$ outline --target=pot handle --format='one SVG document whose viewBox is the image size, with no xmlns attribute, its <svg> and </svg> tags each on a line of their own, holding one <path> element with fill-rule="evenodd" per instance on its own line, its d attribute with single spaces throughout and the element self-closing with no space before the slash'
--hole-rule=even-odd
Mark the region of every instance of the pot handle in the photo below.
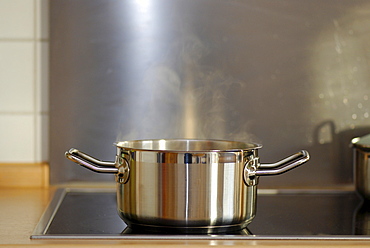
<svg viewBox="0 0 370 248">
<path fill-rule="evenodd" d="M 308 161 L 310 157 L 308 152 L 304 150 L 301 150 L 301 151 L 281 160 L 275 163 L 269 164 L 260 164 L 256 172 L 256 176 L 272 175 L 276 175 L 284 173 Z"/>
<path fill-rule="evenodd" d="M 65 155 L 68 159 L 91 170 L 96 172 L 103 173 L 118 173 L 118 168 L 116 168 L 116 166 L 115 162 L 108 162 L 99 160 L 88 155 L 74 148 L 72 148 L 66 152 Z"/>
<path fill-rule="evenodd" d="M 275 163 L 269 164 L 259 164 L 258 158 L 251 159 L 245 164 L 244 171 L 243 179 L 247 186 L 252 186 L 257 185 L 258 181 L 258 176 L 276 175 L 284 173 L 296 167 L 301 165 L 309 160 L 309 154 L 306 150 L 301 150 L 301 151 L 279 161 Z"/>
</svg>

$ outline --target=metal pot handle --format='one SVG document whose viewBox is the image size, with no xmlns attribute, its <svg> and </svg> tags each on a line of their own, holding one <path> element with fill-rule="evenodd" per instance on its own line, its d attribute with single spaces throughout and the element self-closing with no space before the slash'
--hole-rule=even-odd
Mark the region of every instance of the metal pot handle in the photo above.
<svg viewBox="0 0 370 248">
<path fill-rule="evenodd" d="M 99 160 L 88 155 L 74 148 L 71 148 L 70 150 L 65 153 L 65 156 L 72 161 L 89 169 L 96 172 L 103 173 L 118 173 L 118 168 L 116 168 L 116 163 L 114 162 L 108 162 Z"/>
<path fill-rule="evenodd" d="M 256 176 L 272 175 L 276 175 L 281 174 L 290 170 L 300 165 L 301 165 L 309 160 L 309 154 L 306 150 L 301 150 L 301 151 L 288 157 L 281 160 L 275 163 L 269 164 L 261 164 L 256 172 Z"/>
<path fill-rule="evenodd" d="M 244 181 L 248 186 L 252 186 L 258 184 L 258 176 L 276 175 L 284 173 L 292 169 L 301 165 L 309 160 L 309 154 L 306 150 L 301 150 L 301 151 L 288 157 L 281 160 L 275 163 L 269 164 L 259 164 L 258 158 L 253 159 L 248 161 L 245 165 L 244 170 Z"/>
</svg>

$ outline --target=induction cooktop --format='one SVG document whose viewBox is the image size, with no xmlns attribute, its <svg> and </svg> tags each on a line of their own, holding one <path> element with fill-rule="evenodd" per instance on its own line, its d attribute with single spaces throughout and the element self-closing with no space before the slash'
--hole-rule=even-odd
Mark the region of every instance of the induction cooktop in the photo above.
<svg viewBox="0 0 370 248">
<path fill-rule="evenodd" d="M 33 233 L 30 239 L 267 239 L 286 240 L 295 239 L 329 239 L 370 240 L 370 206 L 365 204 L 354 191 L 328 190 L 305 191 L 299 190 L 258 190 L 257 201 L 257 211 L 255 219 L 248 225 L 247 229 L 235 233 L 213 234 L 194 234 L 140 233 L 131 231 L 117 214 L 116 205 L 116 194 L 115 189 L 62 188 L 57 191 Z"/>
</svg>

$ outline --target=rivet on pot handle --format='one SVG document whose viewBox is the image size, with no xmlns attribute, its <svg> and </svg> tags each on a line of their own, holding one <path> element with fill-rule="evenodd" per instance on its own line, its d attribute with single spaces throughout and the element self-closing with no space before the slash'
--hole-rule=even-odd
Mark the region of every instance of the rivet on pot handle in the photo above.
<svg viewBox="0 0 370 248">
<path fill-rule="evenodd" d="M 250 160 L 245 164 L 244 171 L 244 181 L 247 186 L 252 186 L 257 184 L 257 176 L 276 175 L 281 174 L 286 172 L 300 165 L 301 165 L 309 160 L 309 154 L 306 150 L 301 150 L 301 151 L 288 157 L 281 160 L 275 163 L 269 164 L 259 164 L 258 158 L 254 158 Z"/>
<path fill-rule="evenodd" d="M 122 158 L 118 158 L 119 162 L 118 160 L 119 167 L 118 165 L 118 172 L 115 177 L 116 182 L 121 184 L 125 184 L 128 182 L 130 174 L 130 169 L 129 164 L 126 159 Z"/>
</svg>

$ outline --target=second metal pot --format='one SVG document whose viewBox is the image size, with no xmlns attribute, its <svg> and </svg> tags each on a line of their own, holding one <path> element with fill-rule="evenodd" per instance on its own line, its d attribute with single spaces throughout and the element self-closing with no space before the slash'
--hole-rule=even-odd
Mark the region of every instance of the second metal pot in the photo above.
<svg viewBox="0 0 370 248">
<path fill-rule="evenodd" d="M 354 149 L 354 168 L 355 184 L 357 192 L 367 201 L 370 201 L 370 134 L 365 136 L 352 139 L 352 145 Z"/>
<path fill-rule="evenodd" d="M 92 170 L 99 172 L 116 174 L 117 188 L 117 201 L 119 216 L 132 228 L 141 228 L 190 233 L 213 233 L 228 230 L 236 230 L 245 228 L 254 218 L 256 211 L 256 192 L 259 176 L 280 174 L 302 164 L 308 160 L 309 156 L 305 150 L 273 164 L 260 164 L 258 154 L 259 145 L 232 141 L 176 139 L 178 140 L 142 140 L 118 142 L 115 162 L 106 162 L 100 161 L 75 149 L 71 149 L 65 154 L 69 159 Z"/>
</svg>

